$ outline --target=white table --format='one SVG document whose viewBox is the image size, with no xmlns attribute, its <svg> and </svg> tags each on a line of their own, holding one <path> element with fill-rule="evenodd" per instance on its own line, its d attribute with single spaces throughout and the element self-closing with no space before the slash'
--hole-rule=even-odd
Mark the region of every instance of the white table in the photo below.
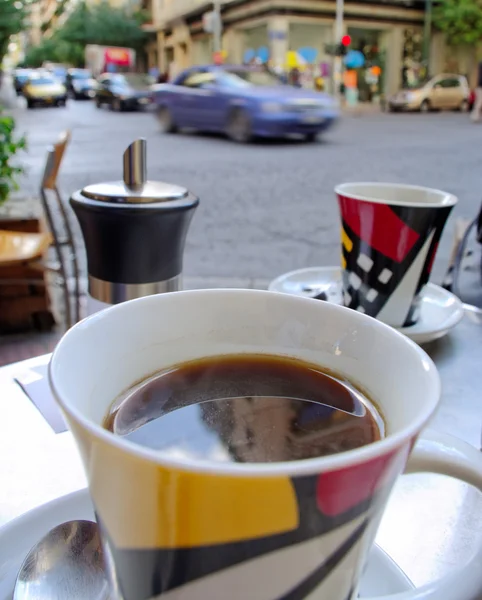
<svg viewBox="0 0 482 600">
<path fill-rule="evenodd" d="M 482 541 L 482 496 L 470 487 L 445 477 L 422 474 L 402 477 L 394 492 L 379 531 L 377 541 L 396 561 L 417 586 L 446 574 L 448 569 L 467 560 Z M 55 434 L 13 379 L 30 368 L 48 362 L 50 356 L 44 356 L 0 368 L 0 525 L 29 510 L 57 497 L 84 487 L 86 482 L 81 463 L 70 433 Z M 482 322 L 481 314 L 467 308 L 465 319 L 446 338 L 425 346 L 440 370 L 443 383 L 443 396 L 441 405 L 432 423 L 433 427 L 458 436 L 480 448 L 481 441 L 482 417 Z"/>
</svg>

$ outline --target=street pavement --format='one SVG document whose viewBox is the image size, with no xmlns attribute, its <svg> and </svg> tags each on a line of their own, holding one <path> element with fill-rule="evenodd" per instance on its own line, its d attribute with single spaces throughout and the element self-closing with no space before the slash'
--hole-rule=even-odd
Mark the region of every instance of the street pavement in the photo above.
<svg viewBox="0 0 482 600">
<path fill-rule="evenodd" d="M 455 216 L 473 218 L 482 199 L 481 141 L 482 127 L 471 123 L 467 115 L 454 113 L 398 114 L 366 113 L 358 116 L 348 115 L 318 143 L 311 144 L 289 141 L 260 142 L 249 145 L 237 145 L 221 137 L 192 134 L 162 135 L 152 113 L 116 113 L 96 108 L 92 102 L 70 101 L 68 107 L 31 110 L 15 109 L 19 132 L 26 132 L 30 149 L 23 159 L 28 169 L 20 185 L 22 195 L 36 196 L 47 148 L 66 127 L 72 129 L 72 139 L 58 180 L 65 199 L 75 190 L 96 182 L 120 179 L 122 175 L 122 154 L 126 146 L 138 136 L 148 140 L 148 178 L 184 185 L 199 196 L 201 203 L 194 217 L 187 241 L 184 271 L 189 287 L 226 285 L 263 287 L 272 278 L 286 271 L 303 267 L 339 264 L 339 217 L 333 189 L 336 184 L 349 181 L 379 181 L 409 183 L 439 188 L 458 195 L 459 201 L 444 234 L 434 272 L 434 281 L 440 281 L 449 257 Z"/>
</svg>

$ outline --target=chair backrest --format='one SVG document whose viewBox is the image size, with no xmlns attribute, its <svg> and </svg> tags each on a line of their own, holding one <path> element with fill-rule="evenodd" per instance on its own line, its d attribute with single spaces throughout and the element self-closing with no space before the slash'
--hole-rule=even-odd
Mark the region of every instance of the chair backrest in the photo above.
<svg viewBox="0 0 482 600">
<path fill-rule="evenodd" d="M 69 143 L 71 138 L 71 134 L 70 130 L 67 130 L 60 135 L 59 139 L 49 151 L 47 161 L 42 180 L 42 188 L 52 190 L 56 189 L 57 179 L 60 168 L 66 148 Z"/>
<path fill-rule="evenodd" d="M 53 237 L 54 246 L 59 266 L 59 272 L 62 278 L 64 287 L 66 322 L 68 328 L 75 322 L 80 320 L 80 293 L 79 270 L 76 255 L 75 243 L 72 226 L 69 219 L 68 208 L 64 203 L 60 195 L 57 185 L 57 179 L 64 154 L 72 135 L 67 129 L 60 137 L 57 143 L 48 149 L 47 159 L 40 187 L 40 196 L 44 212 L 49 229 Z M 75 316 L 73 321 L 71 317 L 68 283 L 71 270 L 75 284 L 74 294 L 75 306 Z M 69 253 L 68 257 L 65 256 L 64 249 Z"/>
</svg>

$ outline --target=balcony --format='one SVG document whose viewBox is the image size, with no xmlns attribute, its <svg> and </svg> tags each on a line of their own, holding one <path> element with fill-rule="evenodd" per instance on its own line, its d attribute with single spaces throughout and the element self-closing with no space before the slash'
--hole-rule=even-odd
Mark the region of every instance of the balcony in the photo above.
<svg viewBox="0 0 482 600">
<path fill-rule="evenodd" d="M 160 20 L 164 23 L 168 22 L 203 8 L 207 11 L 213 9 L 213 2 L 208 0 L 153 0 L 157 5 L 159 10 Z M 220 0 L 220 5 L 227 4 L 234 0 Z"/>
</svg>

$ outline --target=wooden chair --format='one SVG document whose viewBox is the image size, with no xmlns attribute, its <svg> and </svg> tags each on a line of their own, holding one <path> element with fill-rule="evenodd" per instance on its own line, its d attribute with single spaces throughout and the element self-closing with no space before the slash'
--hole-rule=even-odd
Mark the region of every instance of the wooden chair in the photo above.
<svg viewBox="0 0 482 600">
<path fill-rule="evenodd" d="M 45 217 L 49 232 L 29 233 L 0 230 L 0 286 L 9 286 L 13 293 L 21 293 L 25 286 L 46 286 L 47 274 L 53 274 L 62 287 L 66 326 L 70 328 L 74 322 L 80 320 L 80 291 L 79 272 L 72 229 L 68 214 L 57 187 L 57 178 L 66 147 L 70 139 L 70 132 L 65 132 L 54 146 L 48 150 L 47 159 L 40 187 L 40 196 Z M 70 288 L 69 282 L 74 279 L 73 294 L 75 305 L 74 312 L 72 317 Z M 48 254 L 51 247 L 54 251 L 56 260 L 50 263 Z M 40 328 L 44 328 L 49 323 L 39 323 Z M 31 309 L 35 312 L 35 306 Z"/>
<path fill-rule="evenodd" d="M 80 283 L 79 270 L 72 226 L 67 208 L 61 197 L 57 184 L 57 178 L 66 148 L 71 138 L 71 131 L 66 131 L 60 136 L 59 140 L 53 147 L 48 149 L 47 160 L 40 188 L 40 196 L 44 213 L 53 241 L 52 245 L 55 251 L 56 262 L 48 266 L 50 271 L 56 273 L 63 290 L 66 324 L 68 328 L 80 320 Z M 72 317 L 71 305 L 70 282 L 73 278 L 73 285 L 72 294 L 74 302 L 74 311 Z"/>
<path fill-rule="evenodd" d="M 1 332 L 23 330 L 34 325 L 38 329 L 43 330 L 50 329 L 55 322 L 51 312 L 48 295 L 45 289 L 45 282 L 43 274 L 39 272 L 38 266 L 52 241 L 52 236 L 48 233 L 31 233 L 7 230 L 0 230 L 0 328 Z"/>
</svg>

